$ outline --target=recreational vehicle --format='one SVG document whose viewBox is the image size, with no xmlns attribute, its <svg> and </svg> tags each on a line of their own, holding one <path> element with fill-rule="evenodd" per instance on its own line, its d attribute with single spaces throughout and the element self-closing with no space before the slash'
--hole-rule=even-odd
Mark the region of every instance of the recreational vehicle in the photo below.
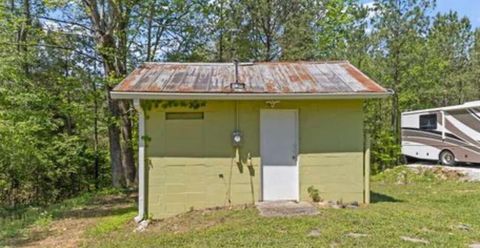
<svg viewBox="0 0 480 248">
<path fill-rule="evenodd" d="M 402 113 L 402 152 L 406 159 L 436 160 L 445 165 L 454 165 L 458 162 L 475 163 L 480 163 L 480 101 L 475 101 L 460 105 L 406 112 Z"/>
</svg>

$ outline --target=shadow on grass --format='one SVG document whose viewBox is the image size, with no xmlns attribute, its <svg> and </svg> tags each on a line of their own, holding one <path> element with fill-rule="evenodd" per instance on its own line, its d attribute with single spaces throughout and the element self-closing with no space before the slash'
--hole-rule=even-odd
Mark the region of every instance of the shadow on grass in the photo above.
<svg viewBox="0 0 480 248">
<path fill-rule="evenodd" d="M 401 200 L 395 198 L 388 195 L 383 194 L 371 191 L 370 194 L 371 199 L 371 203 L 389 202 L 403 202 L 405 201 Z"/>
<path fill-rule="evenodd" d="M 136 197 L 128 196 L 108 196 L 106 197 L 100 197 L 95 199 L 85 206 L 78 208 L 71 209 L 67 211 L 61 211 L 55 214 L 54 219 L 75 218 L 94 218 L 125 214 L 125 213 L 133 211 L 136 209 L 134 205 Z"/>
<path fill-rule="evenodd" d="M 67 212 L 57 215 L 55 219 L 72 218 L 94 218 L 112 216 L 117 215 L 121 215 L 135 210 L 136 208 L 132 206 L 123 206 L 125 207 L 109 208 L 102 208 L 104 209 L 98 208 L 92 209 L 88 208 L 82 209 L 71 210 Z"/>
</svg>

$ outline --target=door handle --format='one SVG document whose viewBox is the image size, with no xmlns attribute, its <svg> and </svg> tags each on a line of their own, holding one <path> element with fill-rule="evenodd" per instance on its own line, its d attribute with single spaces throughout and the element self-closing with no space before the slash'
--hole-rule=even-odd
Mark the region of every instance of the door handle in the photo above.
<svg viewBox="0 0 480 248">
<path fill-rule="evenodd" d="M 294 154 L 292 157 L 293 160 L 296 160 L 297 158 L 296 154 L 295 156 Z"/>
</svg>

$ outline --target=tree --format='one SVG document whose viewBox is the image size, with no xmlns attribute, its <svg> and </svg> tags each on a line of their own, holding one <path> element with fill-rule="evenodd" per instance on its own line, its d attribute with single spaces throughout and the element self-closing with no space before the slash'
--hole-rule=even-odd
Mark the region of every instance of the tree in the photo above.
<svg viewBox="0 0 480 248">
<path fill-rule="evenodd" d="M 400 145 L 400 112 L 409 105 L 411 94 L 415 94 L 415 86 L 418 82 L 419 76 L 417 72 L 422 65 L 422 44 L 424 43 L 429 23 L 429 18 L 427 14 L 434 6 L 434 1 L 399 0 L 377 0 L 374 4 L 374 8 L 376 15 L 372 20 L 372 40 L 375 44 L 372 53 L 375 63 L 378 68 L 374 74 L 374 78 L 383 83 L 384 86 L 389 87 L 394 91 L 390 105 L 380 104 L 374 112 L 381 113 L 390 113 L 390 128 L 396 144 Z M 394 146 L 390 155 L 397 156 L 396 148 Z M 384 120 L 388 116 L 379 117 Z M 390 163 L 389 166 L 393 165 L 395 163 Z"/>
<path fill-rule="evenodd" d="M 176 1 L 169 0 L 125 1 L 98 0 L 59 1 L 3 0 L 0 9 L 0 126 L 0 200 L 10 205 L 50 202 L 104 185 L 111 180 L 114 186 L 135 186 L 134 142 L 133 138 L 135 119 L 129 102 L 110 99 L 109 91 L 131 70 L 146 61 L 229 61 L 316 60 L 347 59 L 382 85 L 393 89 L 395 93 L 392 99 L 369 101 L 365 104 L 366 130 L 373 137 L 372 148 L 373 169 L 377 171 L 396 165 L 400 154 L 400 112 L 409 109 L 416 109 L 461 103 L 480 98 L 480 30 L 473 31 L 469 20 L 453 12 L 431 15 L 435 2 L 431 0 L 377 0 L 371 5 L 366 6 L 355 0 L 255 0 L 198 0 Z"/>
<path fill-rule="evenodd" d="M 371 27 L 369 26 L 371 10 L 368 6 L 364 6 L 360 4 L 354 3 L 350 5 L 349 12 L 351 16 L 348 20 L 351 20 L 343 25 L 345 25 L 344 31 L 345 35 L 344 48 L 337 52 L 340 53 L 340 58 L 348 60 L 363 71 L 369 73 L 375 70 L 375 68 L 372 64 L 372 57 L 369 53 L 373 48 L 371 37 Z"/>
<path fill-rule="evenodd" d="M 473 89 L 472 91 L 472 95 L 469 97 L 472 99 L 480 99 L 480 28 L 477 28 L 474 32 L 474 43 L 471 50 L 472 65 L 471 69 L 470 80 L 472 84 Z"/>
<path fill-rule="evenodd" d="M 103 145 L 97 143 L 97 154 L 94 149 L 91 127 L 94 117 L 91 113 L 93 95 L 89 73 L 84 66 L 96 63 L 81 51 L 86 49 L 81 41 L 83 37 L 58 31 L 59 27 L 50 27 L 39 18 L 45 15 L 45 6 L 37 1 L 8 1 L 8 8 L 0 8 L 0 18 L 5 21 L 0 23 L 0 137 L 0 198 L 2 202 L 11 206 L 34 203 L 47 203 L 92 189 L 94 184 L 93 168 L 95 153 L 100 164 L 104 164 Z M 76 43 L 76 48 L 68 47 L 72 43 Z"/>
<path fill-rule="evenodd" d="M 124 184 L 127 186 L 133 186 L 135 182 L 136 172 L 133 153 L 132 124 L 129 102 L 121 100 L 113 100 L 110 96 L 110 92 L 115 84 L 126 76 L 127 70 L 128 36 L 128 32 L 131 10 L 137 3 L 129 1 L 124 2 L 88 0 L 82 1 L 86 15 L 90 18 L 91 28 L 94 32 L 96 47 L 103 62 L 106 79 L 105 88 L 109 110 L 113 118 L 108 125 L 110 146 L 110 156 L 112 168 L 112 181 L 114 186 L 118 187 Z M 120 124 L 116 123 L 119 118 Z"/>
<path fill-rule="evenodd" d="M 425 54 L 426 60 L 425 66 L 425 71 L 429 72 L 425 78 L 425 82 L 423 88 L 427 90 L 419 97 L 423 107 L 444 106 L 457 104 L 461 104 L 467 100 L 467 93 L 470 87 L 471 83 L 468 77 L 471 66 L 470 53 L 473 42 L 473 35 L 470 22 L 467 18 L 459 18 L 457 13 L 451 11 L 445 14 L 437 14 L 433 20 L 433 24 L 429 31 L 427 38 L 427 42 L 425 50 L 429 52 Z"/>
</svg>

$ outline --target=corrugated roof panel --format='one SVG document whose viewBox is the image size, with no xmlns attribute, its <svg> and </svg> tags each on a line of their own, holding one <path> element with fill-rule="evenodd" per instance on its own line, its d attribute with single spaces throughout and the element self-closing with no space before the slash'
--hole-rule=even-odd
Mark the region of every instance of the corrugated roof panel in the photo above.
<svg viewBox="0 0 480 248">
<path fill-rule="evenodd" d="M 212 90 L 208 91 L 219 92 L 231 91 L 230 90 L 230 83 L 233 83 L 235 79 L 235 71 L 233 66 L 227 66 L 223 65 L 225 66 L 215 66 L 214 69 L 218 72 L 216 75 L 216 80 L 218 81 L 218 85 L 214 88 L 212 86 Z"/>
<path fill-rule="evenodd" d="M 221 81 L 221 77 L 218 75 L 222 73 L 222 68 L 217 68 L 211 67 L 212 71 L 209 86 L 208 91 L 219 91 L 216 89 L 222 88 L 223 86 Z"/>
<path fill-rule="evenodd" d="M 165 71 L 164 70 L 164 75 L 160 76 L 156 82 L 159 87 L 161 87 L 161 91 L 168 92 L 173 92 L 180 88 L 181 86 L 185 81 L 186 75 L 187 77 L 187 66 L 180 65 L 174 65 L 176 66 L 167 67 Z"/>
<path fill-rule="evenodd" d="M 309 68 L 311 73 L 317 79 L 316 83 L 320 86 L 319 91 L 322 92 L 348 92 L 351 90 L 344 82 L 340 80 L 336 74 L 331 71 L 328 67 L 322 65 L 320 66 L 316 64 L 312 64 Z M 319 85 L 318 82 L 322 82 Z"/>
<path fill-rule="evenodd" d="M 299 79 L 299 78 L 292 67 L 290 67 L 290 64 L 282 64 L 282 66 L 279 66 L 279 70 L 282 75 L 283 76 L 285 81 L 283 81 L 283 87 L 288 88 L 289 92 L 293 92 L 306 91 L 305 86 L 304 88 L 302 84 Z"/>
<path fill-rule="evenodd" d="M 129 76 L 122 81 L 122 83 L 115 87 L 116 90 L 123 91 L 129 91 L 135 88 L 136 83 L 149 69 L 150 68 L 140 67 L 136 69 L 135 69 Z"/>
<path fill-rule="evenodd" d="M 264 91 L 265 87 L 265 85 L 269 83 L 273 83 L 273 79 L 271 79 L 271 75 L 269 75 L 267 66 L 255 66 L 257 67 L 253 67 L 249 70 L 252 72 L 251 83 L 250 81 L 251 89 L 256 92 L 263 91 Z"/>
<path fill-rule="evenodd" d="M 362 84 L 357 83 L 357 80 L 356 80 L 342 67 L 338 64 L 328 64 L 330 65 L 325 65 L 347 85 L 355 91 L 360 91 L 365 90 L 365 86 L 364 88 Z"/>
<path fill-rule="evenodd" d="M 365 91 L 374 91 L 372 92 L 385 90 L 371 79 L 368 77 L 358 69 L 352 65 L 348 63 L 346 63 L 341 65 L 357 82 L 363 85 L 366 89 Z"/>
<path fill-rule="evenodd" d="M 272 87 L 265 90 L 268 92 L 280 92 L 284 93 L 289 92 L 289 89 L 284 87 L 285 84 L 287 84 L 287 82 L 285 82 L 285 80 L 279 69 L 282 65 L 280 64 L 279 66 L 275 66 L 271 65 L 268 66 L 268 69 L 272 76 L 274 78 Z"/>
<path fill-rule="evenodd" d="M 318 92 L 319 90 L 317 87 L 317 85 L 314 78 L 307 72 L 307 68 L 305 66 L 301 66 L 297 64 L 294 64 L 293 67 L 294 67 L 296 72 L 299 77 L 299 79 L 305 84 L 303 84 L 307 91 L 310 92 Z"/>
<path fill-rule="evenodd" d="M 245 93 L 343 93 L 370 92 L 385 92 L 387 91 L 347 62 L 341 61 L 339 62 L 279 62 L 239 64 L 239 82 L 246 84 Z M 124 92 L 152 92 L 175 93 L 233 93 L 230 84 L 235 82 L 235 68 L 233 63 L 147 63 L 135 70 L 120 83 L 113 91 Z"/>
<path fill-rule="evenodd" d="M 273 90 L 277 88 L 278 87 L 275 82 L 276 80 L 272 74 L 267 64 L 263 64 L 256 67 L 255 72 L 258 74 L 261 81 L 256 81 L 253 88 L 263 92 L 268 90 L 269 89 Z"/>
<path fill-rule="evenodd" d="M 208 91 L 209 87 L 210 77 L 211 68 L 208 66 L 203 66 L 205 67 L 201 67 L 197 68 L 198 71 L 193 75 L 194 79 L 193 80 L 193 90 L 198 91 L 196 90 L 204 91 Z"/>
<path fill-rule="evenodd" d="M 165 75 L 164 71 L 165 67 L 154 67 L 148 71 L 150 71 L 150 73 L 145 73 L 145 75 L 136 83 L 135 88 L 141 88 L 145 87 L 149 91 L 156 91 L 161 89 L 162 88 L 158 86 L 156 82 L 160 76 Z M 144 82 L 146 83 L 141 83 Z"/>
</svg>

